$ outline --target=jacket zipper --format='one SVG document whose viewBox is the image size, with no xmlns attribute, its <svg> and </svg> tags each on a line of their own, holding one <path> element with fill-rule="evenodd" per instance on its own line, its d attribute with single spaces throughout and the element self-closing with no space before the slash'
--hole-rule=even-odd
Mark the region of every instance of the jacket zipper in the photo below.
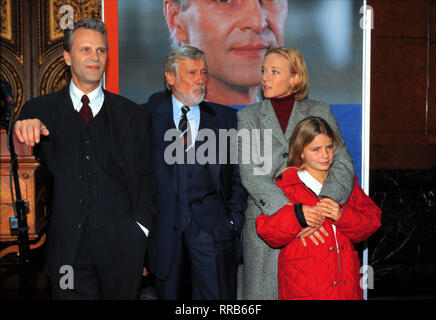
<svg viewBox="0 0 436 320">
<path fill-rule="evenodd" d="M 339 273 L 341 273 L 341 269 L 340 258 L 339 248 L 336 235 L 336 227 L 333 223 L 332 226 L 334 234 L 336 246 L 338 259 L 338 265 Z M 311 193 L 312 193 L 319 199 L 318 195 L 310 188 L 303 182 L 302 182 Z"/>
<path fill-rule="evenodd" d="M 340 255 L 339 250 L 339 246 L 337 241 L 336 230 L 336 226 L 332 224 L 332 226 L 334 233 L 336 245 L 338 259 L 338 263 L 339 273 L 341 273 Z"/>
</svg>

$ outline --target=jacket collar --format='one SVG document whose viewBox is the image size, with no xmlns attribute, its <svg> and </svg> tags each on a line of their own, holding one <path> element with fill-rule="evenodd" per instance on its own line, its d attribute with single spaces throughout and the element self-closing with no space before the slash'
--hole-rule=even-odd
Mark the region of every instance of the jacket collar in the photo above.
<svg viewBox="0 0 436 320">
<path fill-rule="evenodd" d="M 281 186 L 286 186 L 290 185 L 301 184 L 302 182 L 299 177 L 297 173 L 297 168 L 295 167 L 289 167 L 284 170 L 276 179 Z"/>
<path fill-rule="evenodd" d="M 130 118 L 125 106 L 122 101 L 118 96 L 111 93 L 105 90 L 103 90 L 105 97 L 105 107 L 107 108 L 109 132 L 112 144 L 112 149 L 113 155 L 117 155 L 121 147 L 124 143 L 126 135 L 128 131 L 130 123 Z"/>
<path fill-rule="evenodd" d="M 262 114 L 261 119 L 261 120 L 264 124 L 265 128 L 271 129 L 272 130 L 272 134 L 283 146 L 287 148 L 288 146 L 287 140 L 283 133 L 276 115 L 274 110 L 269 99 L 266 99 L 261 102 L 261 106 L 260 110 Z"/>
</svg>

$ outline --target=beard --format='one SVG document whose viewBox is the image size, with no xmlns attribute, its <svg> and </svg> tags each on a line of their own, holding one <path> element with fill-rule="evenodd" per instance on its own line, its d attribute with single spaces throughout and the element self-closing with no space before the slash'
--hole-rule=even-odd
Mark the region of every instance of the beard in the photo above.
<svg viewBox="0 0 436 320">
<path fill-rule="evenodd" d="M 197 105 L 203 101 L 206 93 L 205 88 L 204 86 L 197 86 L 197 87 L 193 89 L 190 96 L 187 96 L 183 94 L 175 88 L 174 89 L 179 97 L 180 97 L 191 106 Z M 198 93 L 194 92 L 197 90 L 202 90 L 202 92 L 198 94 Z"/>
</svg>

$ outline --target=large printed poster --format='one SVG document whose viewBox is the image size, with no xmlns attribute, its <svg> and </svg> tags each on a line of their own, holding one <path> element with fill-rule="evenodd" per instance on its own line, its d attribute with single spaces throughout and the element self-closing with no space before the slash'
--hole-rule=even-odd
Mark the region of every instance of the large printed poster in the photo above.
<svg viewBox="0 0 436 320">
<path fill-rule="evenodd" d="M 182 43 L 196 46 L 205 51 L 209 65 L 209 79 L 206 100 L 240 108 L 262 99 L 259 87 L 263 55 L 270 46 L 288 46 L 296 48 L 303 53 L 309 70 L 309 98 L 330 104 L 336 117 L 348 148 L 354 160 L 357 176 L 361 176 L 362 116 L 362 61 L 363 31 L 360 26 L 362 15 L 360 11 L 363 1 L 351 0 L 152 0 L 118 1 L 119 89 L 119 93 L 139 103 L 145 103 L 152 94 L 163 90 L 163 66 L 165 57 L 172 47 Z"/>
</svg>

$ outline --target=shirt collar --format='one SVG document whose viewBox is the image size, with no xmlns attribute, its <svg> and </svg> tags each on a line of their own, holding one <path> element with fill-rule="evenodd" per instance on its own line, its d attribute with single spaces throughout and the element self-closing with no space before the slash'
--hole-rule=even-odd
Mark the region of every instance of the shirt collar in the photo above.
<svg viewBox="0 0 436 320">
<path fill-rule="evenodd" d="M 102 83 L 100 82 L 99 86 L 91 92 L 87 94 L 90 101 L 90 106 L 94 116 L 99 112 L 103 104 L 104 100 L 104 93 L 102 87 Z M 75 86 L 73 80 L 71 80 L 69 88 L 70 95 L 73 103 L 73 106 L 76 111 L 80 111 L 82 104 L 81 100 L 84 93 L 80 89 Z"/>
<path fill-rule="evenodd" d="M 309 188 L 310 188 L 318 197 L 320 193 L 323 186 L 323 184 L 316 180 L 308 171 L 304 170 L 301 170 L 297 172 L 297 173 L 302 182 Z"/>
<path fill-rule="evenodd" d="M 186 105 L 184 104 L 176 98 L 174 94 L 172 94 L 172 95 L 173 115 L 178 118 L 180 118 L 182 114 L 181 108 L 184 106 Z M 192 111 L 199 108 L 198 104 L 194 106 L 189 106 L 190 110 L 192 110 Z M 189 113 L 188 114 L 189 116 Z"/>
</svg>

